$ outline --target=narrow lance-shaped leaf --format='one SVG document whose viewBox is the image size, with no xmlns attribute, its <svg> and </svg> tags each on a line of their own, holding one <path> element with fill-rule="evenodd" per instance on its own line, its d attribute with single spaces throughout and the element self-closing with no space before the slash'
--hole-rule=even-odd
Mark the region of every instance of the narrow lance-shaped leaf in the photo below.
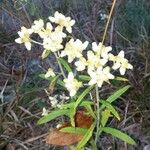
<svg viewBox="0 0 150 150">
<path fill-rule="evenodd" d="M 84 148 L 84 146 L 90 139 L 92 137 L 93 131 L 95 127 L 95 123 L 93 123 L 86 133 L 82 139 L 78 144 L 76 149 L 81 149 L 83 146 Z"/>
<path fill-rule="evenodd" d="M 72 108 L 75 104 L 75 102 L 70 102 L 72 103 L 69 103 L 61 105 L 61 109 L 65 109 Z M 84 100 L 78 105 L 81 106 L 87 106 L 95 104 L 91 101 L 85 100 Z"/>
<path fill-rule="evenodd" d="M 106 124 L 108 120 L 111 115 L 110 116 L 110 112 L 107 108 L 106 110 L 102 111 L 101 116 L 101 125 L 104 127 Z"/>
<path fill-rule="evenodd" d="M 86 89 L 85 89 L 81 95 L 80 95 L 75 103 L 75 110 L 77 107 L 81 102 L 86 95 L 91 91 L 94 86 L 92 86 L 94 85 L 90 86 Z"/>
<path fill-rule="evenodd" d="M 95 113 L 94 112 L 91 106 L 92 105 L 84 105 L 84 106 L 89 114 L 94 118 L 96 119 Z M 80 104 L 80 106 L 81 106 L 81 105 Z"/>
<path fill-rule="evenodd" d="M 108 101 L 110 103 L 111 103 L 117 99 L 118 98 L 130 88 L 130 85 L 128 85 L 118 90 L 113 94 L 105 101 Z"/>
<path fill-rule="evenodd" d="M 79 75 L 78 79 L 79 77 L 79 80 L 88 81 L 91 79 L 90 76 L 84 75 Z"/>
<path fill-rule="evenodd" d="M 58 61 L 63 65 L 66 70 L 66 71 L 71 72 L 72 72 L 72 70 L 67 62 L 67 60 L 66 62 L 63 58 L 59 58 Z"/>
<path fill-rule="evenodd" d="M 129 144 L 136 145 L 135 141 L 129 136 L 126 134 L 116 129 L 108 127 L 105 127 L 101 128 L 102 131 L 112 135 L 113 136 L 118 138 L 124 141 Z"/>
<path fill-rule="evenodd" d="M 69 111 L 70 110 L 64 109 L 66 110 L 56 110 L 49 113 L 43 117 L 38 121 L 38 124 L 41 124 L 46 123 L 56 118 L 57 117 L 64 115 L 68 115 Z"/>
<path fill-rule="evenodd" d="M 106 101 L 110 103 L 114 102 L 117 98 L 118 98 L 130 88 L 130 86 L 128 85 L 118 90 L 107 99 Z M 105 126 L 109 118 L 110 117 L 104 119 L 103 117 L 104 121 L 103 119 L 103 124 L 102 125 Z M 105 108 L 105 106 L 103 103 L 100 108 L 101 111 L 103 108 Z M 101 134 L 101 130 L 100 129 L 99 136 Z M 101 124 L 100 127 L 101 128 Z"/>
<path fill-rule="evenodd" d="M 128 79 L 121 77 L 120 77 L 119 76 L 115 78 L 115 80 L 122 81 L 127 81 L 125 82 L 130 81 Z"/>
<path fill-rule="evenodd" d="M 109 111 L 119 120 L 120 120 L 119 114 L 118 113 L 115 109 L 109 102 L 102 100 L 100 100 L 101 103 L 107 108 L 108 108 Z"/>
<path fill-rule="evenodd" d="M 64 128 L 63 128 L 59 131 L 63 132 L 68 133 L 80 134 L 84 135 L 88 130 L 89 129 L 77 127 L 66 127 Z"/>
<path fill-rule="evenodd" d="M 106 101 L 110 103 L 114 102 L 116 99 L 117 99 L 130 88 L 130 85 L 128 85 L 118 90 L 109 97 L 108 97 Z M 99 108 L 102 109 L 106 106 L 103 105 Z"/>
</svg>

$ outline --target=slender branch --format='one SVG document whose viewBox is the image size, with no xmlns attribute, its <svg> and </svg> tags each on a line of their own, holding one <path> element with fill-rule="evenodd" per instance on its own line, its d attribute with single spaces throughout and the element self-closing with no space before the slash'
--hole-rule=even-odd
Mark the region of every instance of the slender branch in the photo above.
<svg viewBox="0 0 150 150">
<path fill-rule="evenodd" d="M 102 45 L 103 44 L 105 39 L 108 28 L 112 14 L 117 0 L 114 0 L 112 5 L 111 10 L 109 14 L 108 20 L 107 21 L 104 33 L 102 41 Z"/>
<path fill-rule="evenodd" d="M 100 109 L 99 100 L 100 100 L 99 96 L 98 85 L 96 85 L 95 88 L 96 94 L 97 108 L 97 127 L 96 125 L 97 130 L 96 131 L 95 144 L 97 144 L 98 138 L 100 134 Z M 112 5 L 111 10 L 109 14 L 108 21 L 107 21 L 104 33 L 102 41 L 102 45 L 103 44 L 105 39 L 108 28 L 112 14 L 117 0 L 114 0 Z"/>
<path fill-rule="evenodd" d="M 98 85 L 96 85 L 95 88 L 96 94 L 97 108 L 97 125 L 96 129 L 97 127 L 96 131 L 95 144 L 97 143 L 98 138 L 99 134 L 100 120 L 100 111 L 99 100 L 100 100 L 99 96 Z"/>
<path fill-rule="evenodd" d="M 65 74 L 62 66 L 58 59 L 57 53 L 55 51 L 54 54 L 58 63 L 60 70 L 65 80 L 66 76 Z"/>
</svg>

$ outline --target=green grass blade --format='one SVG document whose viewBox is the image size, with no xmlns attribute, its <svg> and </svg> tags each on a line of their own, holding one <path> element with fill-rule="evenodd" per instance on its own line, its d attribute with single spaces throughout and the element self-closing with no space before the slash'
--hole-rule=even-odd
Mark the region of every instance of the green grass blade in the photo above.
<svg viewBox="0 0 150 150">
<path fill-rule="evenodd" d="M 113 136 L 118 138 L 124 141 L 129 144 L 134 145 L 136 145 L 135 141 L 129 136 L 126 134 L 116 129 L 108 127 L 104 127 L 100 129 L 102 130 L 102 131 L 112 135 Z"/>
</svg>

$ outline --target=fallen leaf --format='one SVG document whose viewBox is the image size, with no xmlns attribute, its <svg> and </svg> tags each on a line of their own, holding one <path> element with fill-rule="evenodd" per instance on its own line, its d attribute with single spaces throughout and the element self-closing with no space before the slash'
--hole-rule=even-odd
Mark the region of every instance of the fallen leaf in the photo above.
<svg viewBox="0 0 150 150">
<path fill-rule="evenodd" d="M 50 132 L 46 139 L 46 143 L 49 144 L 57 145 L 62 146 L 68 146 L 76 143 L 82 139 L 83 137 L 83 135 L 69 133 L 65 133 L 58 130 L 54 130 Z"/>
<path fill-rule="evenodd" d="M 64 123 L 60 128 L 56 128 L 52 130 L 46 138 L 46 143 L 49 144 L 57 145 L 62 146 L 68 146 L 74 144 L 78 142 L 82 139 L 84 135 L 71 133 L 66 133 L 59 131 L 61 129 L 66 127 L 70 127 L 72 126 L 68 123 Z M 87 115 L 85 110 L 81 110 L 77 111 L 77 112 L 75 116 L 75 121 L 76 127 L 85 128 L 90 128 L 91 124 L 92 126 L 93 121 L 93 117 L 92 117 L 88 115 Z"/>
<path fill-rule="evenodd" d="M 86 128 L 90 128 L 91 124 L 92 126 L 93 121 L 94 121 L 92 116 L 85 114 L 87 113 L 86 110 L 81 110 L 77 111 L 77 112 L 75 116 L 75 123 L 76 127 Z"/>
</svg>

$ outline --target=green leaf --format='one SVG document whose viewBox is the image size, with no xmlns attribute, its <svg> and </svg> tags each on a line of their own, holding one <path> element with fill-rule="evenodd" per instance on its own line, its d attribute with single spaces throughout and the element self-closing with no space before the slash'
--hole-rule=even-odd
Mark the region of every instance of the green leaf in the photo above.
<svg viewBox="0 0 150 150">
<path fill-rule="evenodd" d="M 75 102 L 70 102 L 72 103 L 69 103 L 61 105 L 61 109 L 64 109 L 73 108 L 75 104 Z M 79 106 L 85 106 L 91 105 L 95 104 L 91 101 L 83 100 L 84 101 L 80 103 Z"/>
<path fill-rule="evenodd" d="M 108 108 L 109 111 L 119 120 L 120 120 L 120 117 L 118 113 L 115 109 L 109 102 L 102 100 L 100 100 L 101 103 L 107 108 Z"/>
<path fill-rule="evenodd" d="M 92 137 L 93 131 L 95 127 L 95 123 L 93 123 L 86 133 L 83 137 L 82 139 L 78 144 L 76 149 L 80 149 L 84 147 L 84 146 L 90 139 Z"/>
<path fill-rule="evenodd" d="M 121 77 L 120 78 L 119 76 L 115 78 L 115 80 L 128 82 L 129 80 L 125 78 Z"/>
<path fill-rule="evenodd" d="M 101 125 L 104 127 L 106 124 L 108 120 L 111 115 L 110 116 L 110 112 L 107 108 L 106 110 L 102 111 L 101 116 Z"/>
<path fill-rule="evenodd" d="M 81 95 L 80 95 L 75 103 L 75 110 L 77 107 L 81 102 L 86 95 L 91 91 L 94 86 L 92 85 L 90 86 L 86 89 L 85 89 Z"/>
<path fill-rule="evenodd" d="M 108 127 L 104 127 L 100 129 L 102 130 L 102 131 L 112 135 L 113 136 L 118 138 L 124 141 L 129 144 L 134 145 L 136 145 L 135 141 L 129 136 L 126 134 L 116 129 Z"/>
<path fill-rule="evenodd" d="M 82 135 L 87 134 L 85 133 L 89 130 L 85 128 L 73 127 L 64 127 L 66 128 L 63 128 L 59 131 L 63 132 L 68 133 L 80 134 L 84 134 Z"/>
<path fill-rule="evenodd" d="M 53 77 L 49 86 L 49 89 L 54 89 L 55 86 L 60 75 L 56 75 L 58 76 Z"/>
<path fill-rule="evenodd" d="M 67 60 L 66 62 L 63 58 L 59 58 L 58 61 L 63 65 L 66 70 L 66 71 L 71 72 L 72 72 L 72 70 L 67 62 Z"/>
<path fill-rule="evenodd" d="M 89 81 L 91 78 L 89 76 L 85 75 L 79 75 L 78 79 L 79 77 L 79 80 L 85 81 Z"/>
<path fill-rule="evenodd" d="M 130 88 L 130 86 L 128 85 L 118 90 L 107 99 L 106 101 L 110 103 L 114 102 L 117 98 L 118 98 Z M 100 108 L 100 110 L 104 109 L 105 107 L 105 106 L 103 103 Z M 108 120 L 105 119 L 105 126 Z M 101 132 L 100 131 L 100 133 L 101 133 Z"/>
<path fill-rule="evenodd" d="M 90 105 L 88 106 L 93 105 L 95 104 L 91 101 L 83 100 L 82 101 L 79 105 L 80 106 L 87 106 Z"/>
<path fill-rule="evenodd" d="M 92 105 L 84 105 L 84 106 L 88 112 L 92 117 L 96 119 L 95 113 L 94 112 L 91 106 Z"/>
<path fill-rule="evenodd" d="M 63 87 L 65 87 L 65 85 L 63 81 L 59 79 L 57 80 L 57 84 L 58 84 Z"/>
<path fill-rule="evenodd" d="M 65 110 L 67 109 L 63 110 L 59 109 L 61 110 L 56 110 L 49 113 L 45 116 L 41 118 L 38 122 L 38 124 L 41 124 L 46 123 L 60 116 L 65 115 L 69 115 L 69 111 L 71 110 Z"/>
<path fill-rule="evenodd" d="M 118 90 L 113 94 L 105 101 L 108 101 L 110 103 L 111 103 L 117 99 L 118 98 L 130 88 L 130 85 L 128 85 Z"/>
<path fill-rule="evenodd" d="M 75 103 L 76 102 L 69 102 L 71 103 L 63 104 L 59 107 L 62 109 L 69 109 L 73 107 Z"/>
</svg>

